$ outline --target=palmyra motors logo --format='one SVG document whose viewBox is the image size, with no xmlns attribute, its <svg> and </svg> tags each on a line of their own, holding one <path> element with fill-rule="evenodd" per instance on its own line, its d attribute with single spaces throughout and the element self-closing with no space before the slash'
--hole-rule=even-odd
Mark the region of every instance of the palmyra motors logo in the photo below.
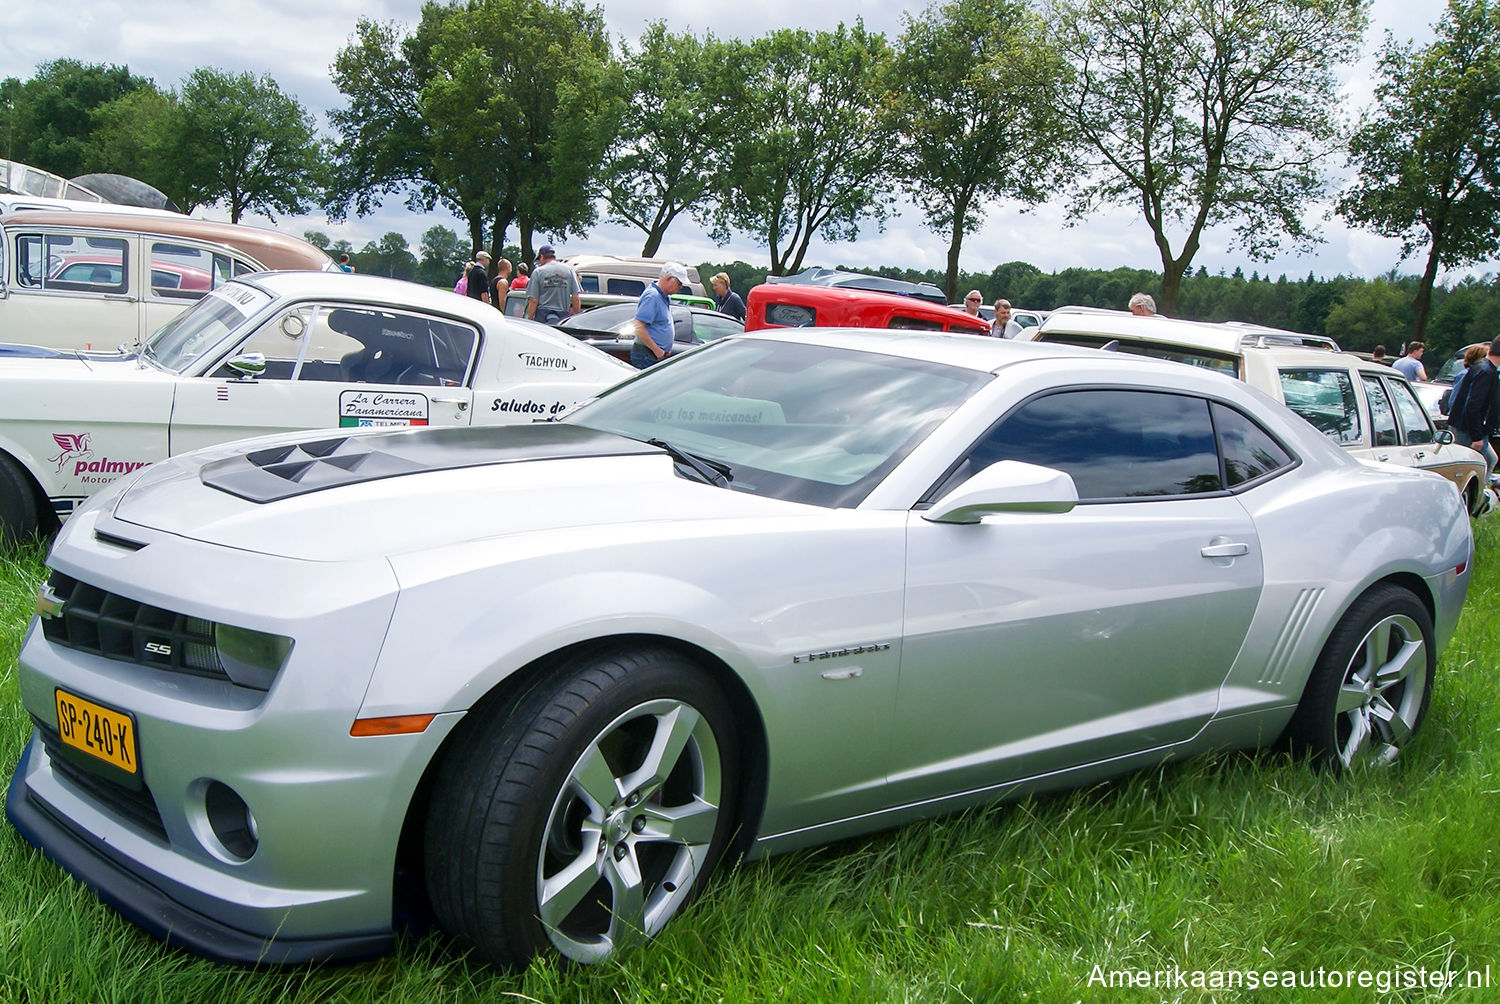
<svg viewBox="0 0 1500 1004">
<path fill-rule="evenodd" d="M 91 456 L 91 433 L 52 433 L 53 441 L 60 447 L 61 452 L 55 457 L 49 458 L 49 462 L 56 463 L 55 471 L 60 473 L 68 462 L 79 457 Z"/>
<path fill-rule="evenodd" d="M 85 484 L 102 485 L 123 474 L 129 473 L 147 465 L 149 460 L 123 460 L 113 459 L 106 455 L 96 458 L 91 444 L 91 433 L 53 433 L 52 437 L 61 452 L 48 460 L 56 465 L 55 472 L 61 474 L 71 463 L 71 476 Z"/>
</svg>

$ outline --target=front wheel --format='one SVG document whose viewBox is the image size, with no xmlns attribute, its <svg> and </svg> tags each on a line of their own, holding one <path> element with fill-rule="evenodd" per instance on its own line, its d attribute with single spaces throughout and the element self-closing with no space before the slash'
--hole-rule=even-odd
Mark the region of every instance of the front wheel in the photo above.
<svg viewBox="0 0 1500 1004">
<path fill-rule="evenodd" d="M 521 965 L 549 945 L 571 961 L 600 962 L 657 934 L 702 886 L 729 841 L 738 775 L 738 742 L 730 709 L 719 689 L 697 665 L 669 651 L 597 654 L 555 675 L 507 713 L 485 715 L 445 753 L 430 805 L 426 834 L 426 870 L 430 899 L 443 926 L 500 965 Z"/>
<path fill-rule="evenodd" d="M 1286 732 L 1294 751 L 1340 769 L 1393 763 L 1415 734 L 1425 714 L 1436 667 L 1432 622 L 1424 605 L 1409 591 L 1390 584 L 1380 584 L 1361 597 L 1340 620 L 1315 665 L 1300 704 Z"/>
<path fill-rule="evenodd" d="M 29 476 L 22 467 L 8 455 L 0 454 L 0 542 L 17 542 L 37 532 L 41 526 L 41 515 L 36 492 Z"/>
</svg>

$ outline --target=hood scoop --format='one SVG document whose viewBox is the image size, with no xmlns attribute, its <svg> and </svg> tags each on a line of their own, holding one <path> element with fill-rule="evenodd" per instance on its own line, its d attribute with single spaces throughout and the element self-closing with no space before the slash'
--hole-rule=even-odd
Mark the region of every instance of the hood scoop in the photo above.
<svg viewBox="0 0 1500 1004">
<path fill-rule="evenodd" d="M 202 484 L 255 503 L 269 503 L 328 489 L 411 474 L 526 461 L 651 454 L 661 452 L 658 448 L 630 439 L 574 425 L 549 423 L 524 426 L 403 430 L 367 435 L 346 435 L 257 450 L 208 463 L 199 471 Z"/>
</svg>

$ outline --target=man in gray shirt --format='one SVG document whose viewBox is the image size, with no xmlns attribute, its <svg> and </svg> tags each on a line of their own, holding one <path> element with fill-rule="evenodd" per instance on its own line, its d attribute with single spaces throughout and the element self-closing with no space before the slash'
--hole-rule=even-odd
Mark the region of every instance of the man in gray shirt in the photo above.
<svg viewBox="0 0 1500 1004">
<path fill-rule="evenodd" d="M 526 316 L 544 323 L 555 324 L 568 316 L 579 312 L 581 288 L 578 278 L 572 268 L 557 260 L 555 249 L 550 245 L 544 245 L 538 251 L 538 264 L 525 288 L 528 297 Z"/>
</svg>

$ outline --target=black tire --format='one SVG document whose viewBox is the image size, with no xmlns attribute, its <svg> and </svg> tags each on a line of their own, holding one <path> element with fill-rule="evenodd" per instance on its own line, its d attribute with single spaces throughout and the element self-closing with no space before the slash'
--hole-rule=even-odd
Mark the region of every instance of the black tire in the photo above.
<svg viewBox="0 0 1500 1004">
<path fill-rule="evenodd" d="M 657 933 L 704 884 L 730 840 L 740 757 L 733 715 L 723 694 L 700 666 L 668 650 L 594 652 L 565 665 L 513 706 L 479 710 L 443 753 L 425 822 L 424 863 L 429 898 L 441 926 L 500 966 L 521 966 L 549 946 L 576 963 L 600 962 Z M 664 778 L 644 777 L 645 761 L 658 738 L 667 747 L 657 770 Z"/>
<path fill-rule="evenodd" d="M 1424 605 L 1410 591 L 1384 582 L 1361 596 L 1339 621 L 1314 666 L 1300 704 L 1285 733 L 1295 753 L 1338 770 L 1393 763 L 1418 730 L 1427 709 L 1435 671 L 1436 657 L 1431 619 Z"/>
<path fill-rule="evenodd" d="M 13 544 L 37 533 L 40 527 L 41 513 L 38 502 L 38 492 L 28 473 L 10 456 L 0 453 L 0 543 Z"/>
</svg>

